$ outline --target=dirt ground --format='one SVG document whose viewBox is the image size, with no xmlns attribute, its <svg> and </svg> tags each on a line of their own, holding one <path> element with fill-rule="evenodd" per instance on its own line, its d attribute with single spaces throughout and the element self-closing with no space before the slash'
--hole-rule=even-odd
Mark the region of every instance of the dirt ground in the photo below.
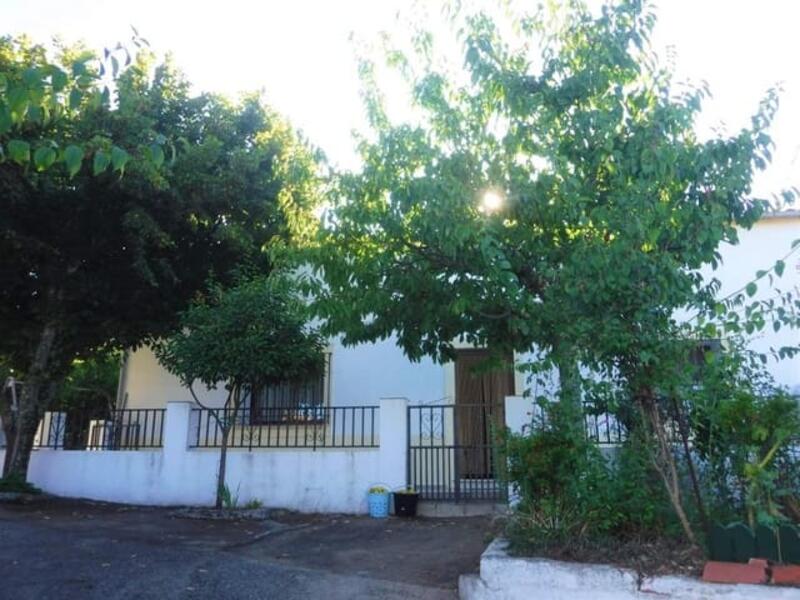
<svg viewBox="0 0 800 600">
<path fill-rule="evenodd" d="M 220 521 L 177 518 L 174 509 L 130 506 L 56 499 L 25 505 L 0 504 L 0 598 L 286 598 L 431 598 L 454 598 L 459 574 L 477 571 L 480 555 L 490 538 L 488 519 L 480 517 L 452 519 L 377 519 L 340 515 L 304 515 L 275 510 L 266 521 Z"/>
</svg>

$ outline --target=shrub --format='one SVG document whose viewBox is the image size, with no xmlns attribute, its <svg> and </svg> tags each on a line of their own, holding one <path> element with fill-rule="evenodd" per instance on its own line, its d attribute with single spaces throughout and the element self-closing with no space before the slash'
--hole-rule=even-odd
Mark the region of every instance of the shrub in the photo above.
<svg viewBox="0 0 800 600">
<path fill-rule="evenodd" d="M 555 405 L 548 409 L 547 423 L 522 434 L 513 434 L 506 432 L 501 435 L 502 453 L 507 465 L 506 477 L 520 499 L 508 530 L 513 544 L 526 545 L 550 542 L 560 542 L 585 536 L 605 533 L 615 528 L 622 515 L 613 501 L 609 465 L 598 449 L 587 441 L 581 430 L 573 426 L 572 419 Z"/>
</svg>

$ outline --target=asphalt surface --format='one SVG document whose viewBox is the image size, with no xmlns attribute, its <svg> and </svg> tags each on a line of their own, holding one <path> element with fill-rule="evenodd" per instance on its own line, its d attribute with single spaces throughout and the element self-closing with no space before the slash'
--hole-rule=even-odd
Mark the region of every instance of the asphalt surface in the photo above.
<svg viewBox="0 0 800 600">
<path fill-rule="evenodd" d="M 479 557 L 488 540 L 486 519 L 404 519 L 374 520 L 362 517 L 301 515 L 277 512 L 269 521 L 214 521 L 177 518 L 172 510 L 53 500 L 24 506 L 0 504 L 0 599 L 155 599 L 339 599 L 366 598 L 414 600 L 455 598 L 458 574 L 477 571 Z"/>
</svg>

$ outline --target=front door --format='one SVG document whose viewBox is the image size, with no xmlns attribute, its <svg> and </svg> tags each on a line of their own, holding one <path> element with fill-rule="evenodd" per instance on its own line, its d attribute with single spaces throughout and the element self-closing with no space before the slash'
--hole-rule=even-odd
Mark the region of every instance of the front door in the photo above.
<svg viewBox="0 0 800 600">
<path fill-rule="evenodd" d="M 514 395 L 514 383 L 513 360 L 509 357 L 505 366 L 488 369 L 485 364 L 489 356 L 488 350 L 480 349 L 458 351 L 455 363 L 455 405 L 454 410 L 455 440 L 458 464 L 457 471 L 461 478 L 488 479 L 494 477 L 494 430 L 498 427 L 503 427 L 505 422 L 504 409 L 505 396 Z"/>
</svg>

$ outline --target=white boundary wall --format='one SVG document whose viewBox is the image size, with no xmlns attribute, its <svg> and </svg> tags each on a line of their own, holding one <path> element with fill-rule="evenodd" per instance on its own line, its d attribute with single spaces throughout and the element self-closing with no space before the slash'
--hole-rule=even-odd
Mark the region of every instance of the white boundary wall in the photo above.
<svg viewBox="0 0 800 600">
<path fill-rule="evenodd" d="M 317 449 L 265 449 L 252 451 L 229 449 L 226 480 L 233 494 L 238 492 L 240 504 L 256 498 L 268 506 L 311 512 L 363 513 L 367 511 L 366 495 L 369 487 L 379 483 L 392 487 L 405 486 L 407 399 L 383 399 L 381 403 L 380 448 L 354 449 L 335 448 Z M 147 450 L 94 451 L 36 450 L 32 456 L 27 479 L 45 491 L 57 495 L 115 502 L 149 505 L 210 505 L 214 502 L 219 449 L 188 449 L 190 403 L 169 402 L 166 411 L 162 448 Z"/>
</svg>

